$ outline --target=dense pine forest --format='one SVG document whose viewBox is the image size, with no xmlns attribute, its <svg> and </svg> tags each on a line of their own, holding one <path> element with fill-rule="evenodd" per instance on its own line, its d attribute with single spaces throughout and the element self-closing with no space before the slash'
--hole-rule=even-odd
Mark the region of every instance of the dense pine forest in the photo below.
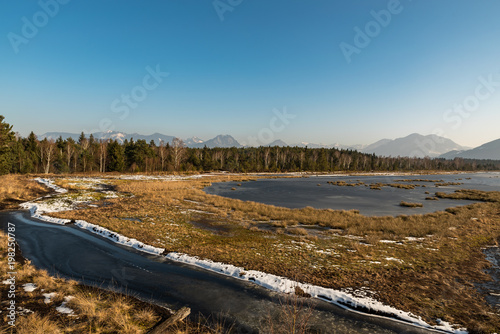
<svg viewBox="0 0 500 334">
<path fill-rule="evenodd" d="M 380 157 L 351 150 L 327 149 L 314 149 L 299 147 L 192 148 L 185 147 L 183 141 L 176 138 L 170 143 L 163 143 L 156 145 L 154 141 L 148 143 L 144 140 L 132 140 L 121 143 L 114 141 L 97 139 L 90 135 L 81 134 L 78 140 L 58 138 L 56 141 L 47 139 L 39 140 L 32 131 L 26 139 L 14 133 L 10 124 L 4 122 L 4 117 L 0 115 L 0 174 L 15 173 L 133 172 L 201 172 L 218 171 L 241 172 L 325 172 L 346 171 L 359 172 L 382 171 L 422 171 L 426 170 L 451 171 L 500 170 L 500 161 L 456 159 L 452 160 L 425 158 L 391 157 Z"/>
</svg>

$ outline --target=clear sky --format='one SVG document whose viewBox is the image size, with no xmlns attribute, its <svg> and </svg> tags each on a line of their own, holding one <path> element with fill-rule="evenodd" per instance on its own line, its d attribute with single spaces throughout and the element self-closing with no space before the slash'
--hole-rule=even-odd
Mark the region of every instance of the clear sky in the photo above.
<svg viewBox="0 0 500 334">
<path fill-rule="evenodd" d="M 423 134 L 438 133 L 462 145 L 477 146 L 500 137 L 500 19 L 500 2 L 496 0 L 467 1 L 461 0 L 367 0 L 363 1 L 299 0 L 152 0 L 148 1 L 114 0 L 51 0 L 31 1 L 7 0 L 0 4 L 0 113 L 24 136 L 32 130 L 39 134 L 49 131 L 68 132 L 95 131 L 111 129 L 132 133 L 150 134 L 156 132 L 185 138 L 193 136 L 209 139 L 219 134 L 231 134 L 242 143 L 280 138 L 289 143 L 304 141 L 317 143 L 368 144 L 383 138 L 397 138 L 416 132 Z"/>
</svg>

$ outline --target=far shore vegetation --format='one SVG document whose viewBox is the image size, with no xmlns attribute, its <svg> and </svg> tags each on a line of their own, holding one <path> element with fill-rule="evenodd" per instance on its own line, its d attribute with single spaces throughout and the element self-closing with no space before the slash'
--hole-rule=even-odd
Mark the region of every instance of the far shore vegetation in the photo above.
<svg viewBox="0 0 500 334">
<path fill-rule="evenodd" d="M 143 140 L 126 140 L 122 143 L 116 141 L 94 138 L 92 134 L 86 134 L 82 132 L 77 141 L 70 138 L 45 139 L 39 140 L 32 131 L 26 138 L 12 132 L 12 126 L 4 121 L 4 117 L 0 115 L 0 175 L 8 173 L 47 173 L 128 172 L 153 173 L 158 172 L 190 172 L 199 173 L 203 172 L 224 171 L 239 173 L 255 173 L 268 172 L 272 173 L 295 172 L 355 172 L 388 171 L 392 172 L 425 171 L 467 171 L 500 170 L 500 161 L 488 160 L 474 160 L 458 158 L 451 160 L 432 158 L 382 157 L 353 150 L 298 147 L 285 147 L 203 148 L 187 148 L 181 139 L 176 138 L 171 142 L 154 143 Z"/>
</svg>

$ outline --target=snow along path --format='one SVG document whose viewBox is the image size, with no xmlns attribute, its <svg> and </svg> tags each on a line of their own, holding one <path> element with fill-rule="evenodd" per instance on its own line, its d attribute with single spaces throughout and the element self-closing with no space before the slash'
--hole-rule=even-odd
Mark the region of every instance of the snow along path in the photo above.
<svg viewBox="0 0 500 334">
<path fill-rule="evenodd" d="M 241 280 L 249 281 L 268 289 L 281 293 L 294 294 L 297 286 L 314 298 L 320 299 L 351 311 L 363 310 L 362 314 L 378 317 L 391 317 L 408 324 L 428 329 L 457 334 L 468 334 L 467 330 L 462 328 L 456 329 L 449 323 L 437 319 L 440 325 L 434 326 L 430 325 L 417 316 L 384 304 L 370 297 L 357 297 L 342 291 L 294 281 L 283 277 L 258 271 L 248 270 L 228 264 L 222 263 L 174 252 L 164 254 L 165 249 L 145 244 L 135 239 L 127 237 L 109 230 L 101 226 L 81 220 L 76 220 L 74 225 L 106 238 L 116 243 L 136 249 L 154 255 L 162 255 L 171 260 L 195 266 Z M 30 209 L 31 216 L 44 221 L 63 225 L 69 223 L 70 219 L 60 219 L 47 216 L 37 213 L 38 203 L 28 202 L 21 204 L 21 207 Z M 36 180 L 60 193 L 68 192 L 67 190 L 56 186 L 52 180 L 37 178 Z M 382 314 L 382 316 L 370 314 Z"/>
</svg>

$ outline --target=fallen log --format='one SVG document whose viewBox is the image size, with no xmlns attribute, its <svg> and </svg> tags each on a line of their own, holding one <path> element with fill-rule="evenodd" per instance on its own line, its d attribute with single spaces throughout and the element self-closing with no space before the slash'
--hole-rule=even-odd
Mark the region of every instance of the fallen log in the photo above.
<svg viewBox="0 0 500 334">
<path fill-rule="evenodd" d="M 151 330 L 148 334 L 164 334 L 168 328 L 180 321 L 184 320 L 191 313 L 191 309 L 187 307 L 183 307 L 176 312 L 170 317 L 160 324 Z"/>
</svg>

